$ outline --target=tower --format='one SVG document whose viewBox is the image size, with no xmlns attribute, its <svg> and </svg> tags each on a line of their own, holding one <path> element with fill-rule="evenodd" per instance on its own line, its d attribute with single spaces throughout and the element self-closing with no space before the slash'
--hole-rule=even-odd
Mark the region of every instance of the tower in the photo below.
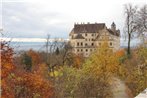
<svg viewBox="0 0 147 98">
<path fill-rule="evenodd" d="M 112 31 L 116 31 L 116 26 L 114 22 L 111 24 L 111 29 Z"/>
</svg>

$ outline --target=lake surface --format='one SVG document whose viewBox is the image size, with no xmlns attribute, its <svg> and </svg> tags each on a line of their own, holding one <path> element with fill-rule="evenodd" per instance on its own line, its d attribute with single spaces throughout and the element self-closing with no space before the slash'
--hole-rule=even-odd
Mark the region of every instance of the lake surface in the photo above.
<svg viewBox="0 0 147 98">
<path fill-rule="evenodd" d="M 32 49 L 36 51 L 45 51 L 46 49 L 45 45 L 46 47 L 46 42 L 38 42 L 32 41 L 32 42 L 29 40 L 26 41 L 28 42 L 20 41 L 11 41 L 10 44 L 11 47 L 14 48 L 14 51 L 22 51 L 22 50 L 26 51 Z M 139 45 L 140 43 L 140 41 L 138 40 L 135 40 L 131 41 L 131 47 L 134 47 Z M 127 46 L 127 41 L 123 40 L 121 40 L 120 43 L 120 48 L 126 48 Z M 60 43 L 62 43 L 61 41 Z"/>
<path fill-rule="evenodd" d="M 45 51 L 46 47 L 45 49 L 45 44 L 47 43 L 44 42 L 10 42 L 10 46 L 15 49 L 13 50 L 16 51 L 26 50 L 24 51 L 32 49 L 38 51 Z"/>
</svg>

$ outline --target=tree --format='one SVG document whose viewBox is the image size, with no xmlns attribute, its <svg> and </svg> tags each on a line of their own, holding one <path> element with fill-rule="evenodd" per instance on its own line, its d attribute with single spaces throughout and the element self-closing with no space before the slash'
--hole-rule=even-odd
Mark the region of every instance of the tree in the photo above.
<svg viewBox="0 0 147 98">
<path fill-rule="evenodd" d="M 137 27 L 138 31 L 139 32 L 144 33 L 142 32 L 147 32 L 147 4 L 146 4 L 140 8 L 137 12 L 136 24 L 138 25 L 138 29 Z"/>
<path fill-rule="evenodd" d="M 1 84 L 0 82 L 1 88 L 1 92 L 2 90 L 1 94 L 1 98 L 14 98 L 14 94 L 12 88 L 11 88 L 13 84 L 12 85 L 9 79 L 9 77 L 14 70 L 15 67 L 13 63 L 13 55 L 14 53 L 12 48 L 10 47 L 8 42 L 2 41 L 1 44 L 0 48 L 1 58 L 1 62 L 0 66 L 1 70 L 0 68 L 1 74 Z"/>
<path fill-rule="evenodd" d="M 79 73 L 79 71 L 77 69 L 70 66 L 71 67 L 67 66 L 63 66 L 61 70 L 59 71 L 63 74 L 60 76 L 56 77 L 55 86 L 54 84 L 55 88 L 55 94 L 56 98 L 65 98 L 72 97 L 74 98 L 76 94 L 74 93 L 76 92 L 74 92 L 77 85 L 77 77 Z"/>
<path fill-rule="evenodd" d="M 125 20 L 125 32 L 127 33 L 128 39 L 127 37 L 128 41 L 128 44 L 127 53 L 129 56 L 131 52 L 130 51 L 130 45 L 131 39 L 133 36 L 133 35 L 136 31 L 138 27 L 137 26 L 135 21 L 136 11 L 137 13 L 137 9 L 136 5 L 135 7 L 130 4 L 126 4 L 128 5 L 125 5 L 125 9 L 124 13 L 126 17 Z"/>
<path fill-rule="evenodd" d="M 40 54 L 35 51 L 31 49 L 27 52 L 27 54 L 30 58 L 31 56 L 32 61 L 32 65 L 35 66 L 36 66 L 41 63 L 41 59 L 39 55 Z"/>
<path fill-rule="evenodd" d="M 113 76 L 117 76 L 116 75 L 119 70 L 119 60 L 118 60 L 116 55 L 111 52 L 109 51 L 111 51 L 108 47 L 108 43 L 105 43 L 105 44 L 100 47 L 102 48 L 97 49 L 94 53 L 90 58 L 86 60 L 84 64 L 81 63 L 81 67 L 78 68 L 78 69 L 72 66 L 63 67 L 63 74 L 61 78 L 60 77 L 58 81 L 61 84 L 57 83 L 57 84 L 59 88 L 57 89 L 61 92 L 57 93 L 63 95 L 60 97 L 67 97 L 84 98 L 88 98 L 92 97 L 99 98 L 112 98 L 111 83 Z M 80 64 L 80 62 L 81 61 L 77 60 L 77 64 Z M 63 88 L 61 89 L 63 90 L 59 90 L 60 87 L 60 89 Z M 80 58 L 75 58 L 78 59 Z"/>
<path fill-rule="evenodd" d="M 147 38 L 147 4 L 146 4 L 140 8 L 137 13 L 136 24 L 138 25 L 137 32 L 140 32 L 140 37 L 142 38 L 142 42 L 145 43 L 145 39 Z"/>
<path fill-rule="evenodd" d="M 35 69 L 30 72 L 24 70 L 19 68 L 17 70 L 17 67 L 13 73 L 12 73 L 10 77 L 9 77 L 11 81 L 9 81 L 9 82 L 14 85 L 11 87 L 11 91 L 12 90 L 15 97 L 16 98 L 53 98 L 54 94 L 54 88 L 52 82 L 49 81 L 47 76 L 45 75 L 48 75 L 47 68 L 45 64 L 42 64 L 36 67 L 39 67 Z M 10 98 L 12 97 L 8 97 L 6 98 Z"/>
<path fill-rule="evenodd" d="M 31 71 L 32 67 L 32 58 L 26 53 L 23 54 L 22 62 L 25 66 L 25 68 L 27 71 Z"/>
<path fill-rule="evenodd" d="M 125 10 L 124 12 L 126 17 L 125 24 L 125 32 L 127 33 L 128 39 L 127 37 L 128 41 L 128 47 L 127 54 L 130 55 L 130 45 L 131 39 L 135 36 L 133 35 L 141 36 L 141 37 L 144 43 L 144 38 L 146 38 L 147 34 L 146 36 L 147 28 L 147 6 L 146 4 L 140 8 L 139 9 L 138 11 L 137 6 L 133 6 L 130 4 L 126 4 L 125 6 Z"/>
<path fill-rule="evenodd" d="M 1 78 L 1 83 L 0 81 L 1 89 L 1 98 L 53 98 L 54 94 L 54 88 L 52 84 L 47 78 L 45 74 L 49 74 L 46 72 L 47 68 L 44 63 L 43 64 L 39 66 L 35 69 L 30 72 L 25 71 L 24 69 L 18 68 L 18 66 L 15 66 L 14 63 L 14 56 L 13 47 L 12 49 L 9 45 L 9 42 L 4 42 L 2 41 L 0 45 L 1 61 L 0 68 L 1 74 L 0 72 Z M 23 57 L 24 57 L 24 64 L 28 65 L 27 66 L 28 71 L 29 70 L 31 69 L 32 61 L 31 59 L 35 58 L 34 60 L 36 60 L 36 57 L 35 53 L 32 51 L 30 51 L 29 56 L 26 52 Z"/>
<path fill-rule="evenodd" d="M 119 75 L 121 74 L 118 74 L 121 79 L 125 82 L 126 86 L 130 89 L 132 94 L 135 97 L 136 96 L 142 91 L 146 88 L 147 82 L 146 83 L 147 75 L 147 64 L 146 60 L 147 56 L 147 49 L 142 47 L 140 47 L 136 49 L 133 49 L 131 55 L 132 55 L 129 59 L 125 59 L 124 62 L 120 63 L 123 65 L 123 69 L 121 69 L 121 72 L 124 74 Z"/>
<path fill-rule="evenodd" d="M 51 83 L 51 82 L 45 79 L 41 76 L 35 73 L 23 73 L 21 74 L 20 74 L 16 76 L 15 75 L 15 79 L 16 79 L 14 83 L 15 83 L 15 87 L 13 88 L 16 92 L 15 93 L 16 98 L 35 98 L 33 97 L 37 96 L 37 98 L 52 98 L 54 93 L 53 87 Z"/>
<path fill-rule="evenodd" d="M 57 56 L 59 53 L 59 48 L 57 47 L 55 52 Z"/>
</svg>

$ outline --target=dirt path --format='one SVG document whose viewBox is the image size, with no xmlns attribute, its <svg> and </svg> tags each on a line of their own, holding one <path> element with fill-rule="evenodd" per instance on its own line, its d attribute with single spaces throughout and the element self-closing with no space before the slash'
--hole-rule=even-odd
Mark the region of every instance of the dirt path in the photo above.
<svg viewBox="0 0 147 98">
<path fill-rule="evenodd" d="M 112 89 L 114 97 L 115 98 L 130 98 L 126 92 L 126 88 L 127 89 L 125 85 L 120 79 L 114 78 L 114 81 L 112 85 Z"/>
</svg>

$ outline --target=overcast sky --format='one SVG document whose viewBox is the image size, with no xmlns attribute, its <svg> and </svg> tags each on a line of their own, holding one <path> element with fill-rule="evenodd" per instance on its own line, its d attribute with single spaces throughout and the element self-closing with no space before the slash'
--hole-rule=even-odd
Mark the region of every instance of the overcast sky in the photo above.
<svg viewBox="0 0 147 98">
<path fill-rule="evenodd" d="M 106 23 L 107 27 L 111 27 L 110 26 L 113 21 L 116 23 L 117 28 L 121 30 L 122 32 L 124 21 L 124 16 L 123 12 L 124 8 L 124 4 L 131 3 L 135 5 L 139 5 L 140 6 L 146 3 L 146 0 L 2 0 L 0 3 L 0 10 L 1 8 L 0 15 L 0 21 L 2 21 L 0 25 L 0 28 L 3 28 L 4 34 L 5 37 L 20 38 L 46 38 L 46 34 L 50 34 L 52 38 L 68 38 L 68 35 L 73 27 L 75 22 L 81 23 L 82 22 L 86 23 L 88 22 L 93 23 L 97 22 L 98 23 Z"/>
</svg>

